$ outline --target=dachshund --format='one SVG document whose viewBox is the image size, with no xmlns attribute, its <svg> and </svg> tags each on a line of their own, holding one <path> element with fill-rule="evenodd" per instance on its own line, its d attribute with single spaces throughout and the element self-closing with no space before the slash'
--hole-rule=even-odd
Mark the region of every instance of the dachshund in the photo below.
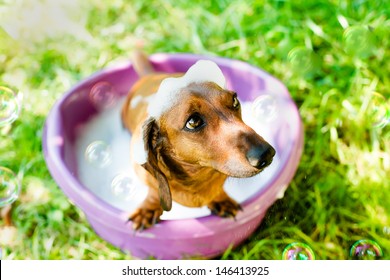
<svg viewBox="0 0 390 280">
<path fill-rule="evenodd" d="M 227 195 L 223 188 L 224 183 L 228 176 L 241 178 L 254 176 L 270 165 L 275 154 L 275 149 L 251 128 L 242 121 L 240 102 L 236 92 L 225 88 L 225 78 L 217 64 L 209 60 L 200 60 L 190 67 L 186 73 L 156 73 L 144 53 L 135 51 L 132 58 L 133 67 L 140 77 L 126 97 L 121 113 L 122 122 L 132 135 L 130 146 L 132 161 L 137 175 L 149 187 L 147 196 L 140 206 L 130 215 L 129 220 L 133 222 L 133 230 L 142 230 L 152 226 L 159 221 L 163 211 L 171 210 L 172 200 L 188 207 L 196 207 L 207 206 L 213 214 L 223 217 L 234 217 L 242 208 L 236 201 Z"/>
</svg>

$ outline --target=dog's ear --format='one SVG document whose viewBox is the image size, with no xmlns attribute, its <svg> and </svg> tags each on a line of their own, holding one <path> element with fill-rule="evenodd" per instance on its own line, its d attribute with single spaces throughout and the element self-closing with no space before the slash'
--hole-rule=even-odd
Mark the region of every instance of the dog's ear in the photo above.
<svg viewBox="0 0 390 280">
<path fill-rule="evenodd" d="M 152 117 L 145 121 L 142 128 L 143 134 L 144 146 L 147 156 L 147 161 L 142 165 L 151 175 L 155 177 L 159 185 L 159 190 L 160 202 L 163 210 L 167 211 L 171 210 L 172 204 L 172 199 L 170 190 L 166 176 L 163 174 L 158 165 L 158 161 L 162 161 L 161 155 L 162 143 L 160 135 L 160 131 L 155 119 Z"/>
</svg>

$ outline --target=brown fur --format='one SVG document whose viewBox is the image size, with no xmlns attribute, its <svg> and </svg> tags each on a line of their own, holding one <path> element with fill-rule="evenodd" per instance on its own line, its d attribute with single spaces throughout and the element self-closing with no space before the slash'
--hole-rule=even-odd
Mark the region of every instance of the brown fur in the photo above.
<svg viewBox="0 0 390 280">
<path fill-rule="evenodd" d="M 174 106 L 157 120 L 147 116 L 147 102 L 139 102 L 135 105 L 131 102 L 139 97 L 146 98 L 156 93 L 162 80 L 168 77 L 180 77 L 183 73 L 166 74 L 162 73 L 154 73 L 145 56 L 139 53 L 134 58 L 135 67 L 142 76 L 133 87 L 127 97 L 122 110 L 122 119 L 124 124 L 133 135 L 131 144 L 133 149 L 135 139 L 144 138 L 145 148 L 147 152 L 147 162 L 141 166 L 134 162 L 136 173 L 150 188 L 148 196 L 141 206 L 130 216 L 135 229 L 146 228 L 151 226 L 158 221 L 163 210 L 171 210 L 172 200 L 189 207 L 198 207 L 207 205 L 213 213 L 223 217 L 234 217 L 240 209 L 240 205 L 227 195 L 223 189 L 223 184 L 228 176 L 239 177 L 248 177 L 259 173 L 262 169 L 256 168 L 249 164 L 245 153 L 254 145 L 265 143 L 264 139 L 257 134 L 241 120 L 241 108 L 234 108 L 232 104 L 236 93 L 221 88 L 212 82 L 194 83 L 183 89 L 185 92 L 179 106 Z M 184 127 L 189 117 L 195 112 L 207 117 L 206 128 L 196 132 L 185 131 Z"/>
</svg>

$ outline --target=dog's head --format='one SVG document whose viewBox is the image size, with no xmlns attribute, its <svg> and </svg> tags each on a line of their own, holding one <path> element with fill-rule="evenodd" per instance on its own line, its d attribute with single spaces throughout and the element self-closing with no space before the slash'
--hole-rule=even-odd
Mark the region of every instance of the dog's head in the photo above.
<svg viewBox="0 0 390 280">
<path fill-rule="evenodd" d="M 199 168 L 211 168 L 232 177 L 249 177 L 259 173 L 272 162 L 275 152 L 274 148 L 252 129 L 243 122 L 241 116 L 241 106 L 236 92 L 224 89 L 224 77 L 216 64 L 207 61 L 205 71 L 191 73 L 191 69 L 181 78 L 170 78 L 161 85 L 154 101 L 149 107 L 149 117 L 143 125 L 143 136 L 145 153 L 145 162 L 141 164 L 159 181 L 161 201 L 164 210 L 169 210 L 171 206 L 170 192 L 167 178 L 171 177 L 186 180 L 197 180 L 188 173 Z M 197 74 L 197 78 L 191 78 L 190 74 Z"/>
</svg>

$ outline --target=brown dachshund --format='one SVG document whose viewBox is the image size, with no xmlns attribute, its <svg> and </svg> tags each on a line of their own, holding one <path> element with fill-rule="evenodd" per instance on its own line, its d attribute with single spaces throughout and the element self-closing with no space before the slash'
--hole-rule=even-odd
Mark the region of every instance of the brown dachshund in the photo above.
<svg viewBox="0 0 390 280">
<path fill-rule="evenodd" d="M 222 187 L 228 176 L 235 177 L 249 177 L 259 173 L 272 162 L 275 151 L 273 147 L 242 121 L 240 104 L 236 93 L 225 88 L 225 78 L 215 62 L 200 60 L 185 73 L 168 74 L 155 72 L 145 55 L 137 51 L 133 57 L 133 64 L 140 78 L 132 88 L 125 101 L 122 111 L 122 119 L 125 126 L 132 134 L 131 145 L 132 160 L 137 174 L 150 188 L 145 200 L 130 217 L 135 230 L 151 227 L 158 222 L 163 210 L 170 211 L 173 200 L 187 207 L 198 207 L 206 205 L 215 214 L 222 217 L 234 217 L 241 208 L 239 204 L 227 195 Z"/>
</svg>

